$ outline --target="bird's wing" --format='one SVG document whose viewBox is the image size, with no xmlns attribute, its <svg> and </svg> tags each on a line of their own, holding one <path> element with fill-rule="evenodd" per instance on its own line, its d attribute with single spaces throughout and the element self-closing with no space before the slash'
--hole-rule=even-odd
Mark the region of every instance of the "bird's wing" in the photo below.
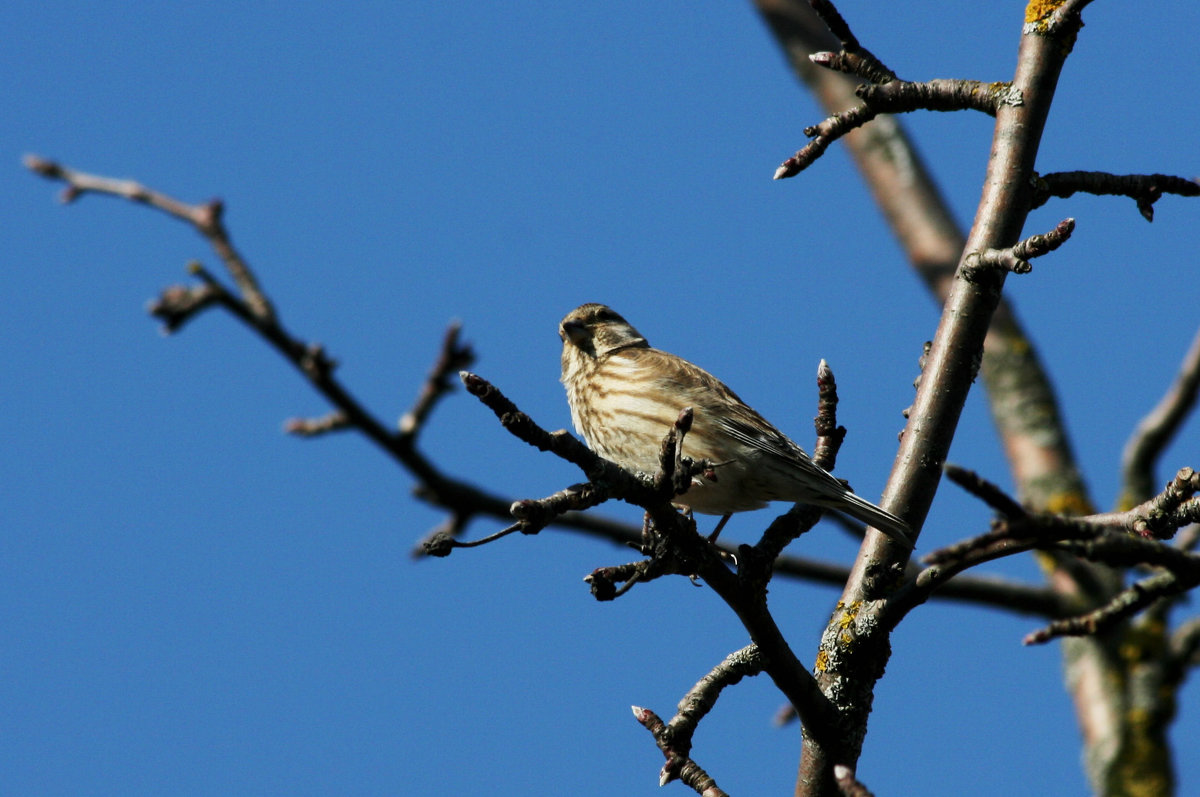
<svg viewBox="0 0 1200 797">
<path fill-rule="evenodd" d="M 803 472 L 812 474 L 820 485 L 822 481 L 837 494 L 844 489 L 837 479 L 813 463 L 802 448 L 767 421 L 721 381 L 703 369 L 675 355 L 653 348 L 623 349 L 613 354 L 608 362 L 622 362 L 625 366 L 635 368 L 641 376 L 652 374 L 660 395 L 672 395 L 680 407 L 691 406 L 696 410 L 698 423 L 707 423 L 736 440 Z"/>
<path fill-rule="evenodd" d="M 749 407 L 743 406 L 727 415 L 712 419 L 725 433 L 745 444 L 758 449 L 771 456 L 805 469 L 816 468 L 801 447 L 765 420 Z"/>
<path fill-rule="evenodd" d="M 656 375 L 663 390 L 669 394 L 678 396 L 705 416 L 706 421 L 739 442 L 757 449 L 791 466 L 825 477 L 838 492 L 842 490 L 841 483 L 810 460 L 804 449 L 781 432 L 741 399 L 734 391 L 708 372 L 681 358 L 658 349 L 648 348 L 634 352 L 640 365 L 650 368 Z"/>
</svg>

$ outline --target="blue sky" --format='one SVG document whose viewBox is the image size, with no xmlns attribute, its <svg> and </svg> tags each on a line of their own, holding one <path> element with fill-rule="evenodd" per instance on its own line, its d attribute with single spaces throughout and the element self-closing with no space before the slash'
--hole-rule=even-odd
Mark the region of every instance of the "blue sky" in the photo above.
<svg viewBox="0 0 1200 797">
<path fill-rule="evenodd" d="M 878 496 L 890 466 L 921 347 L 938 318 L 838 146 L 799 179 L 771 182 L 773 169 L 804 142 L 801 130 L 820 118 L 748 4 L 385 3 L 48 4 L 6 7 L 0 138 L 8 224 L 0 426 L 0 618 L 0 791 L 15 794 L 656 794 L 661 755 L 628 711 L 636 703 L 668 716 L 692 683 L 747 639 L 714 595 L 677 578 L 638 587 L 616 603 L 594 603 L 581 576 L 632 556 L 609 545 L 557 531 L 414 563 L 408 551 L 443 516 L 411 498 L 412 479 L 355 435 L 305 441 L 281 434 L 283 420 L 328 409 L 274 353 L 218 312 L 165 339 L 143 308 L 195 258 L 217 265 L 194 231 L 139 207 L 91 196 L 63 209 L 52 186 L 20 169 L 21 154 L 32 151 L 93 172 L 132 177 L 191 202 L 222 196 L 230 229 L 293 332 L 328 346 L 347 385 L 382 419 L 396 419 L 412 402 L 448 321 L 457 318 L 480 355 L 476 368 L 548 428 L 570 425 L 558 377 L 557 320 L 584 300 L 613 304 L 654 343 L 706 366 L 802 443 L 810 441 L 815 366 L 822 356 L 836 370 L 849 437 L 837 464 L 863 495 Z M 1148 226 L 1127 199 L 1077 197 L 1034 212 L 1029 234 L 1075 216 L 1075 238 L 1007 289 L 1052 371 L 1088 482 L 1102 507 L 1115 498 L 1119 452 L 1132 427 L 1166 387 L 1196 328 L 1195 201 L 1166 197 Z M 858 772 L 878 794 L 1084 793 L 1076 725 L 1062 688 L 1058 646 L 1020 647 L 1037 620 L 936 604 L 919 609 L 898 631 Z M 1142 8 L 1095 2 L 1061 83 L 1039 168 L 1196 174 L 1197 107 L 1188 85 L 1200 8 L 1179 1 Z M 862 41 L 905 78 L 1009 78 L 1021 21 L 1019 4 L 910 4 L 901 15 L 849 0 L 840 6 Z M 765 678 L 730 689 L 696 736 L 694 756 L 732 794 L 784 793 L 792 787 L 798 731 L 770 726 L 781 699 Z M 447 471 L 515 497 L 543 496 L 579 478 L 567 465 L 522 446 L 461 391 L 438 406 L 422 444 Z M 972 218 L 989 144 L 991 121 L 978 114 L 928 114 L 906 118 L 961 221 Z M 837 595 L 831 588 L 776 582 L 771 604 L 805 662 Z M 979 395 L 971 397 L 951 458 L 1008 485 L 1007 470 Z M 945 486 L 920 543 L 923 551 L 985 529 L 987 511 Z M 1166 454 L 1160 479 L 1200 460 L 1200 424 L 1193 420 Z M 849 563 L 855 547 L 835 530 L 806 536 L 797 553 Z M 1200 727 L 1195 690 L 1185 692 L 1174 737 L 1187 743 Z M 724 534 L 748 537 L 772 515 L 738 516 Z M 1200 762 L 1179 758 L 1182 792 L 1200 789 Z M 990 571 L 1036 580 L 1028 559 L 994 564 Z M 601 510 L 636 521 L 627 506 Z"/>
</svg>

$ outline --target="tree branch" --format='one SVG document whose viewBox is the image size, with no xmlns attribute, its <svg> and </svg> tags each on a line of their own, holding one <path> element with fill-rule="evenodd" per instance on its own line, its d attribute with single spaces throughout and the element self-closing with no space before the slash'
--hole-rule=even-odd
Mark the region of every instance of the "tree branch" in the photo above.
<svg viewBox="0 0 1200 797">
<path fill-rule="evenodd" d="M 974 278 L 983 270 L 992 268 L 1017 274 L 1025 274 L 1033 270 L 1029 260 L 1049 253 L 1060 247 L 1072 234 L 1075 224 L 1074 219 L 1068 218 L 1059 223 L 1054 229 L 1045 234 L 1032 236 L 1021 241 L 1011 247 L 971 252 L 966 255 L 963 266 L 964 277 L 969 280 Z"/>
<path fill-rule="evenodd" d="M 678 779 L 703 797 L 728 797 L 726 793 L 718 787 L 713 779 L 691 759 L 686 757 L 680 758 L 672 748 L 670 735 L 666 726 L 658 715 L 649 709 L 636 706 L 631 706 L 635 719 L 651 732 L 668 761 L 660 772 L 659 785 L 663 786 L 674 779 Z"/>
<path fill-rule="evenodd" d="M 69 203 L 88 193 L 111 195 L 150 206 L 190 225 L 206 238 L 241 291 L 241 299 L 254 315 L 265 320 L 273 320 L 275 315 L 273 307 L 261 290 L 254 275 L 242 257 L 233 246 L 223 220 L 224 205 L 219 199 L 198 205 L 189 205 L 131 180 L 119 180 L 76 171 L 61 164 L 32 155 L 25 155 L 24 165 L 31 171 L 48 179 L 64 182 L 66 186 L 60 197 L 64 203 Z"/>
<path fill-rule="evenodd" d="M 1137 582 L 1127 589 L 1119 593 L 1105 605 L 1086 614 L 1053 622 L 1041 629 L 1027 635 L 1023 640 L 1024 645 L 1042 644 L 1060 636 L 1092 636 L 1106 632 L 1120 621 L 1130 617 L 1161 599 L 1184 592 L 1200 583 L 1200 576 L 1194 580 L 1182 581 L 1172 572 L 1162 572 Z"/>
<path fill-rule="evenodd" d="M 857 87 L 856 94 L 863 102 L 849 109 L 835 113 L 816 125 L 806 128 L 804 133 L 813 140 L 781 163 L 772 177 L 777 180 L 794 177 L 818 159 L 832 143 L 883 114 L 907 113 L 919 110 L 942 111 L 976 110 L 995 116 L 998 107 L 1009 105 L 1021 105 L 1021 92 L 1008 83 L 988 83 L 972 80 L 955 80 L 937 79 L 919 83 L 895 79 L 883 84 Z M 819 53 L 810 57 L 815 65 L 846 71 L 854 63 L 844 54 Z"/>
<path fill-rule="evenodd" d="M 913 528 L 920 528 L 937 487 L 943 462 L 983 352 L 983 343 L 1004 282 L 1004 273 L 996 270 L 970 274 L 963 259 L 946 302 L 881 506 L 904 517 Z M 964 253 L 1008 248 L 1018 240 L 1029 208 L 1029 180 L 1060 70 L 1075 35 L 1069 26 L 1049 35 L 1023 35 L 1013 85 L 1023 99 L 1020 105 L 1001 104 L 997 107 L 994 143 L 980 205 Z M 874 536 L 866 541 L 821 644 L 817 665 L 819 683 L 827 693 L 836 693 L 845 728 L 864 728 L 871 707 L 873 688 L 888 657 L 887 625 L 875 620 L 884 607 L 878 600 L 892 591 L 903 572 L 904 552 Z M 831 790 L 833 764 L 855 765 L 861 750 L 861 734 L 848 734 L 836 748 L 806 740 L 797 793 L 819 793 Z"/>
<path fill-rule="evenodd" d="M 758 675 L 764 670 L 764 663 L 756 645 L 750 645 L 728 655 L 723 661 L 689 690 L 679 703 L 676 715 L 665 726 L 655 715 L 656 724 L 652 731 L 667 760 L 660 774 L 660 786 L 682 776 L 683 771 L 691 764 L 690 754 L 693 736 L 700 722 L 711 710 L 724 689 L 741 681 L 744 677 Z M 639 713 L 635 707 L 635 716 Z"/>
<path fill-rule="evenodd" d="M 1123 493 L 1119 505 L 1128 506 L 1144 501 L 1153 493 L 1155 467 L 1164 450 L 1177 433 L 1195 405 L 1200 388 L 1200 331 L 1198 331 L 1188 350 L 1172 385 L 1155 407 L 1139 423 L 1124 449 L 1122 456 Z"/>
<path fill-rule="evenodd" d="M 1134 174 L 1120 175 L 1095 171 L 1071 171 L 1050 173 L 1036 178 L 1034 191 L 1031 201 L 1031 208 L 1041 207 L 1052 198 L 1067 198 L 1078 192 L 1100 195 L 1126 196 L 1134 199 L 1141 215 L 1149 222 L 1153 221 L 1155 204 L 1164 193 L 1187 197 L 1200 196 L 1200 184 L 1196 180 L 1161 174 L 1139 175 Z"/>
<path fill-rule="evenodd" d="M 697 533 L 694 521 L 671 508 L 669 501 L 690 483 L 690 475 L 711 468 L 713 464 L 678 458 L 678 434 L 685 434 L 690 425 L 690 410 L 685 410 L 666 439 L 660 455 L 660 470 L 653 477 L 628 472 L 599 456 L 565 431 L 547 433 L 483 378 L 464 372 L 461 376 L 466 388 L 490 409 L 510 433 L 540 450 L 548 451 L 580 467 L 590 480 L 589 488 L 646 509 L 648 518 L 640 548 L 651 561 L 592 573 L 588 579 L 598 599 L 610 599 L 620 593 L 611 589 L 613 579 L 627 578 L 626 589 L 633 581 L 668 573 L 700 576 L 739 617 L 763 657 L 765 671 L 798 711 L 807 731 L 815 738 L 827 738 L 836 732 L 836 715 L 830 702 L 818 687 L 815 679 L 796 657 L 768 609 L 762 565 L 754 559 L 752 546 L 740 545 L 737 555 L 739 573 L 730 572 L 716 547 Z"/>
</svg>

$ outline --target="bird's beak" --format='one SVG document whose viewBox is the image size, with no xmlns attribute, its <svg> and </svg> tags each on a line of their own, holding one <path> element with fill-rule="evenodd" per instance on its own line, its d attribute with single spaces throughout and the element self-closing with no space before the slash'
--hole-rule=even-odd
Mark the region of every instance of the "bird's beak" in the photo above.
<svg viewBox="0 0 1200 797">
<path fill-rule="evenodd" d="M 577 346 L 581 346 L 588 338 L 587 328 L 584 324 L 578 321 L 571 320 L 563 322 L 560 327 L 560 336 L 565 342 L 569 339 L 571 343 Z"/>
</svg>

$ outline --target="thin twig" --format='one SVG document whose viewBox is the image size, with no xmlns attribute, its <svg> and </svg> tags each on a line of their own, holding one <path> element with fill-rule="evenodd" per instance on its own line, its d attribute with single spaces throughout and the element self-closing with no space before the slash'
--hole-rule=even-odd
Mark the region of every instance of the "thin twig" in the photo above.
<svg viewBox="0 0 1200 797">
<path fill-rule="evenodd" d="M 62 181 L 67 185 L 61 196 L 63 203 L 69 203 L 88 193 L 110 195 L 153 207 L 192 226 L 207 239 L 240 289 L 242 299 L 257 317 L 274 320 L 275 311 L 260 287 L 251 269 L 232 243 L 223 222 L 224 205 L 219 199 L 193 206 L 146 187 L 135 181 L 110 178 L 77 171 L 59 163 L 30 154 L 24 157 L 24 165 L 30 170 L 48 179 Z"/>
<path fill-rule="evenodd" d="M 834 776 L 839 790 L 843 797 L 873 797 L 873 793 L 857 779 L 853 768 L 839 764 L 834 766 Z"/>
<path fill-rule="evenodd" d="M 150 312 L 163 320 L 167 331 L 176 331 L 203 309 L 221 306 L 288 359 L 335 408 L 326 418 L 315 421 L 290 421 L 288 429 L 298 434 L 322 426 L 357 429 L 418 479 L 413 493 L 423 501 L 451 510 L 451 520 L 431 533 L 432 537 L 449 529 L 459 534 L 469 519 L 482 515 L 509 520 L 513 499 L 492 493 L 464 481 L 447 476 L 416 448 L 414 436 L 394 432 L 362 406 L 333 373 L 334 364 L 317 344 L 308 343 L 290 334 L 270 312 L 257 311 L 248 299 L 233 294 L 198 263 L 191 263 L 188 270 L 201 281 L 199 285 L 168 287 L 150 307 Z M 26 156 L 26 166 L 43 177 L 67 184 L 64 199 L 69 202 L 87 191 L 121 198 L 153 208 L 196 227 L 201 233 L 216 232 L 226 248 L 218 249 L 237 281 L 249 287 L 242 293 L 261 296 L 260 306 L 270 307 L 246 261 L 228 246 L 228 236 L 223 226 L 211 227 L 218 209 L 210 205 L 192 206 L 136 182 L 89 175 L 34 156 Z M 572 511 L 554 520 L 562 528 L 620 541 L 632 533 L 628 524 Z M 424 551 L 428 539 L 417 545 L 419 554 Z M 444 339 L 442 353 L 448 351 Z"/>
<path fill-rule="evenodd" d="M 293 418 L 284 422 L 284 432 L 302 437 L 314 437 L 337 431 L 353 428 L 345 414 L 339 411 L 334 411 L 318 418 Z"/>
<path fill-rule="evenodd" d="M 966 279 L 974 279 L 984 269 L 993 268 L 1020 274 L 1030 273 L 1032 267 L 1029 260 L 1049 253 L 1060 247 L 1071 235 L 1075 226 L 1075 220 L 1069 218 L 1062 221 L 1051 231 L 1042 235 L 1035 235 L 1025 239 L 1010 247 L 999 249 L 987 249 L 969 253 L 964 260 L 963 272 Z"/>
<path fill-rule="evenodd" d="M 671 736 L 666 725 L 652 710 L 637 706 L 631 706 L 634 717 L 652 734 L 667 760 L 659 774 L 659 786 L 664 786 L 672 780 L 678 779 L 703 797 L 727 797 L 726 792 L 720 789 L 712 778 L 688 756 L 679 757 L 673 750 Z"/>
<path fill-rule="evenodd" d="M 842 48 L 839 53 L 817 53 L 809 57 L 813 62 L 823 66 L 859 76 L 873 83 L 884 84 L 897 79 L 895 73 L 890 69 L 875 55 L 863 47 L 839 12 L 829 0 L 810 0 L 811 7 L 833 35 L 838 38 Z"/>
<path fill-rule="evenodd" d="M 461 324 L 455 320 L 447 329 L 437 358 L 412 408 L 401 417 L 398 427 L 401 435 L 414 438 L 423 427 L 430 413 L 440 398 L 453 389 L 453 378 L 460 371 L 468 367 L 474 362 L 475 356 L 469 344 L 459 342 Z"/>
<path fill-rule="evenodd" d="M 1200 330 L 1198 330 L 1169 389 L 1154 408 L 1140 421 L 1124 449 L 1122 456 L 1123 493 L 1121 504 L 1127 506 L 1144 501 L 1153 493 L 1155 467 L 1164 450 L 1175 436 L 1195 405 L 1200 388 Z"/>
<path fill-rule="evenodd" d="M 690 754 L 693 736 L 699 723 L 715 706 L 720 695 L 725 688 L 739 682 L 745 677 L 758 675 L 763 671 L 764 662 L 758 647 L 752 644 L 730 654 L 693 686 L 679 702 L 677 712 L 668 725 L 672 745 L 677 752 L 685 756 Z"/>
<path fill-rule="evenodd" d="M 1051 198 L 1067 198 L 1078 192 L 1100 195 L 1126 196 L 1135 200 L 1139 212 L 1149 223 L 1154 219 L 1154 205 L 1163 194 L 1170 194 L 1186 197 L 1200 196 L 1200 181 L 1164 174 L 1132 174 L 1120 175 L 1096 171 L 1071 171 L 1051 173 L 1036 178 L 1030 207 L 1037 208 L 1044 204 Z"/>
<path fill-rule="evenodd" d="M 1104 632 L 1122 620 L 1128 618 L 1162 598 L 1178 594 L 1195 586 L 1197 581 L 1182 581 L 1174 573 L 1162 572 L 1137 582 L 1117 595 L 1105 605 L 1084 615 L 1056 621 L 1026 636 L 1023 640 L 1024 645 L 1041 644 L 1062 636 L 1075 636 L 1096 635 Z"/>
<path fill-rule="evenodd" d="M 1008 83 L 985 83 L 980 81 L 939 79 L 918 83 L 895 79 L 882 84 L 862 86 L 856 89 L 856 96 L 862 100 L 861 104 L 834 113 L 821 122 L 805 129 L 804 133 L 813 140 L 777 166 L 773 179 L 778 180 L 794 177 L 818 159 L 831 144 L 883 114 L 905 113 L 919 110 L 942 111 L 975 110 L 995 116 L 998 106 L 1018 106 L 1024 101 L 1021 92 Z M 847 60 L 839 55 L 820 53 L 811 57 L 814 63 L 836 69 L 849 69 Z"/>
</svg>

